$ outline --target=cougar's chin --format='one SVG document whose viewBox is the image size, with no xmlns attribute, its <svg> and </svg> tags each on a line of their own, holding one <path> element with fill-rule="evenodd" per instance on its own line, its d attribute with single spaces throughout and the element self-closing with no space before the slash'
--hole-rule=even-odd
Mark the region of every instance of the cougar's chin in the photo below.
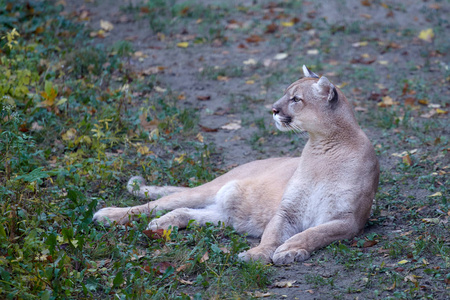
<svg viewBox="0 0 450 300">
<path fill-rule="evenodd" d="M 273 118 L 275 122 L 276 127 L 281 131 L 289 131 L 293 130 L 293 129 L 290 124 L 292 120 L 291 118 L 285 118 L 281 117 L 278 115 L 273 115 Z"/>
</svg>

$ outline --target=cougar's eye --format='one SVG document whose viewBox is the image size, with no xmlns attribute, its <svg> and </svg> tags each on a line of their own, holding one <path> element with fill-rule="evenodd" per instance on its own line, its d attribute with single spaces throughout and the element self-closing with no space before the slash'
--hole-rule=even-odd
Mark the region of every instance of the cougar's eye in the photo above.
<svg viewBox="0 0 450 300">
<path fill-rule="evenodd" d="M 302 100 L 299 96 L 295 96 L 291 98 L 291 101 L 296 102 L 296 103 L 302 101 Z"/>
</svg>

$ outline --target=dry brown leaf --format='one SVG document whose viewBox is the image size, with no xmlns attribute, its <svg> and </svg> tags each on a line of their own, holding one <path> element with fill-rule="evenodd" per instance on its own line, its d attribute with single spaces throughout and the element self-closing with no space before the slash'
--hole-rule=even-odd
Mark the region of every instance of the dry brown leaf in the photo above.
<svg viewBox="0 0 450 300">
<path fill-rule="evenodd" d="M 433 3 L 429 5 L 429 8 L 437 10 L 438 10 L 442 7 L 440 5 L 436 3 Z"/>
<path fill-rule="evenodd" d="M 139 116 L 140 122 L 142 129 L 143 129 L 150 132 L 153 130 L 158 128 L 159 121 L 155 119 L 154 119 L 150 121 L 151 122 L 147 121 L 147 113 L 144 113 Z"/>
<path fill-rule="evenodd" d="M 228 254 L 230 253 L 230 250 L 229 249 L 225 247 L 220 247 L 222 248 L 219 248 L 223 253 Z"/>
<path fill-rule="evenodd" d="M 376 245 L 378 242 L 374 240 L 368 240 L 364 242 L 363 247 L 364 248 L 372 247 Z"/>
<path fill-rule="evenodd" d="M 404 104 L 407 106 L 414 106 L 415 104 L 416 98 L 412 97 L 407 97 L 406 99 L 405 97 Z"/>
<path fill-rule="evenodd" d="M 176 269 L 176 272 L 180 272 L 183 271 L 192 266 L 192 264 L 188 262 L 189 263 L 186 263 L 182 265 Z"/>
<path fill-rule="evenodd" d="M 161 262 L 157 264 L 153 267 L 153 269 L 156 273 L 161 275 L 164 274 L 169 267 L 174 267 L 174 265 L 172 263 L 168 262 Z"/>
<path fill-rule="evenodd" d="M 389 287 L 384 290 L 387 290 L 391 291 L 394 290 L 396 287 L 396 281 L 394 281 L 392 285 L 392 286 Z"/>
<path fill-rule="evenodd" d="M 410 166 L 412 165 L 412 161 L 409 155 L 410 154 L 406 154 L 406 155 L 402 157 L 402 160 L 404 164 Z"/>
<path fill-rule="evenodd" d="M 199 124 L 200 129 L 205 132 L 217 132 L 218 130 L 218 128 L 212 128 L 204 126 Z"/>
<path fill-rule="evenodd" d="M 205 261 L 209 260 L 209 255 L 208 250 L 207 253 L 206 251 L 202 257 L 201 257 L 199 261 L 200 263 L 204 263 Z"/>
<path fill-rule="evenodd" d="M 355 64 L 363 64 L 367 65 L 371 64 L 376 61 L 376 58 L 374 57 L 372 58 L 366 54 L 366 55 L 363 54 L 362 56 L 357 58 L 353 58 L 350 62 L 350 63 Z"/>
<path fill-rule="evenodd" d="M 202 101 L 207 101 L 211 99 L 211 96 L 209 95 L 206 95 L 202 96 L 197 96 L 197 100 Z"/>
<path fill-rule="evenodd" d="M 159 229 L 155 230 L 144 230 L 143 233 L 149 238 L 153 240 L 160 239 L 162 238 L 164 234 L 164 230 L 162 229 Z"/>
<path fill-rule="evenodd" d="M 246 41 L 249 43 L 258 43 L 264 41 L 264 38 L 260 37 L 262 36 L 256 35 L 252 35 L 248 37 L 247 36 Z"/>
<path fill-rule="evenodd" d="M 225 76 L 223 76 L 219 75 L 218 77 L 217 75 L 217 80 L 220 81 L 228 81 L 229 79 L 229 77 Z"/>
<path fill-rule="evenodd" d="M 274 23 L 272 23 L 266 26 L 266 28 L 265 33 L 269 34 L 274 33 L 278 30 L 278 26 Z"/>
</svg>

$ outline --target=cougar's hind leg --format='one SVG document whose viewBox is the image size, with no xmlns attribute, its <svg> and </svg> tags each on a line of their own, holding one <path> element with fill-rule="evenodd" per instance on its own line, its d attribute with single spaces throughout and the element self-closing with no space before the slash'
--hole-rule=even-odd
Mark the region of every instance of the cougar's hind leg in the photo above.
<svg viewBox="0 0 450 300">
<path fill-rule="evenodd" d="M 132 194 L 139 197 L 149 199 L 157 199 L 163 196 L 166 196 L 175 193 L 181 192 L 190 189 L 186 187 L 166 186 L 146 186 L 144 178 L 140 176 L 134 176 L 128 181 L 127 186 L 127 190 Z"/>
<path fill-rule="evenodd" d="M 119 224 L 125 224 L 131 220 L 136 219 L 138 215 L 143 214 L 150 216 L 154 216 L 157 211 L 166 210 L 174 210 L 178 208 L 204 208 L 213 204 L 215 200 L 215 196 L 220 186 L 208 183 L 194 188 L 183 188 L 169 187 L 168 189 L 171 193 L 157 200 L 149 202 L 145 204 L 131 207 L 110 207 L 104 208 L 96 212 L 93 217 L 94 222 L 101 223 L 108 226 L 110 222 L 115 222 Z M 128 188 L 131 189 L 130 186 L 134 188 L 133 185 L 143 183 L 143 178 L 135 177 L 129 180 Z M 145 186 L 140 186 L 139 194 L 140 193 L 144 195 Z M 178 192 L 173 191 L 174 188 L 179 189 Z"/>
<path fill-rule="evenodd" d="M 202 209 L 182 208 L 176 209 L 164 215 L 157 219 L 152 220 L 148 225 L 148 229 L 152 230 L 163 229 L 167 229 L 170 227 L 178 227 L 179 229 L 186 228 L 190 220 L 194 220 L 198 225 L 203 226 L 207 223 L 211 223 L 216 225 L 221 222 L 229 226 L 229 220 L 222 214 L 217 205 L 212 205 Z"/>
</svg>

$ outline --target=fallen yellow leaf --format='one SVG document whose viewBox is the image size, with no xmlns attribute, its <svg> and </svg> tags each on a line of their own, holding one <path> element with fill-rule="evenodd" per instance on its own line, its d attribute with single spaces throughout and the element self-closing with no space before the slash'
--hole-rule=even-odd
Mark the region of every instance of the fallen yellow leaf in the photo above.
<svg viewBox="0 0 450 300">
<path fill-rule="evenodd" d="M 177 46 L 181 48 L 186 48 L 190 45 L 189 44 L 188 42 L 179 42 L 181 43 L 177 43 Z"/>
<path fill-rule="evenodd" d="M 400 265 L 405 264 L 409 262 L 408 260 L 402 260 L 397 263 Z"/>
<path fill-rule="evenodd" d="M 273 284 L 275 287 L 282 288 L 287 288 L 292 287 L 295 282 L 296 284 L 296 280 L 288 280 L 284 281 L 278 281 Z"/>
<path fill-rule="evenodd" d="M 348 85 L 348 82 L 343 82 L 340 84 L 336 86 L 341 89 L 347 85 Z"/>
<path fill-rule="evenodd" d="M 362 42 L 357 42 L 352 44 L 353 47 L 360 47 L 367 46 L 368 44 L 368 42 L 366 41 L 360 41 Z"/>
<path fill-rule="evenodd" d="M 174 161 L 176 161 L 178 163 L 182 163 L 186 155 L 187 154 L 182 154 L 182 155 L 174 159 Z"/>
<path fill-rule="evenodd" d="M 170 235 L 172 231 L 172 229 L 164 229 L 162 237 L 167 241 L 171 240 L 170 239 Z"/>
<path fill-rule="evenodd" d="M 394 102 L 392 98 L 389 96 L 385 96 L 383 97 L 382 98 L 382 102 L 378 103 L 378 106 L 383 107 L 391 106 L 395 104 L 397 104 L 397 102 Z"/>
<path fill-rule="evenodd" d="M 248 80 L 247 79 L 246 84 L 251 85 L 255 83 L 255 81 L 253 80 Z"/>
<path fill-rule="evenodd" d="M 442 193 L 441 192 L 437 192 L 433 194 L 428 196 L 429 197 L 437 197 L 442 196 Z"/>
<path fill-rule="evenodd" d="M 290 21 L 288 22 L 281 22 L 281 25 L 284 27 L 291 27 L 295 24 L 294 23 Z"/>
<path fill-rule="evenodd" d="M 217 80 L 220 81 L 227 81 L 230 79 L 226 76 L 223 76 L 219 75 L 218 77 L 217 75 Z"/>
<path fill-rule="evenodd" d="M 140 146 L 137 148 L 137 152 L 141 154 L 142 155 L 152 154 L 154 152 L 150 151 L 149 147 L 145 146 Z"/>
<path fill-rule="evenodd" d="M 441 114 L 446 114 L 449 112 L 438 108 L 437 110 L 436 108 L 436 113 Z"/>
<path fill-rule="evenodd" d="M 62 134 L 62 139 L 66 141 L 70 140 L 74 140 L 76 138 L 77 134 L 77 133 L 76 129 L 72 128 L 70 128 L 66 133 Z"/>
<path fill-rule="evenodd" d="M 434 33 L 432 28 L 427 28 L 429 29 L 422 30 L 419 35 L 418 37 L 423 40 L 427 42 L 431 42 L 434 37 Z"/>
<path fill-rule="evenodd" d="M 105 31 L 111 31 L 114 27 L 112 23 L 108 21 L 102 20 L 100 20 L 100 25 L 101 29 L 103 29 Z"/>
</svg>

